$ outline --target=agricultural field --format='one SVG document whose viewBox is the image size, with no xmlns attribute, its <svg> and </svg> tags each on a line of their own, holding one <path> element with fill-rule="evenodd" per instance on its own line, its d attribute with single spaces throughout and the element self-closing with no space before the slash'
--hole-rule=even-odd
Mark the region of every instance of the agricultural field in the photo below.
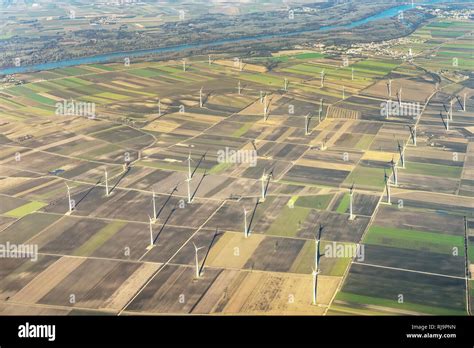
<svg viewBox="0 0 474 348">
<path fill-rule="evenodd" d="M 220 315 L 467 315 L 470 307 L 474 253 L 474 87 L 472 83 L 473 57 L 467 51 L 474 28 L 471 21 L 447 22 L 435 19 L 409 36 L 418 42 L 413 60 L 380 55 L 326 54 L 319 48 L 276 51 L 267 56 L 244 57 L 240 61 L 225 53 L 180 59 L 101 63 L 18 74 L 21 84 L 2 83 L 0 93 L 0 244 L 32 246 L 34 258 L 0 258 L 0 314 L 67 315 L 91 314 L 132 315 L 181 314 Z M 149 20 L 136 8 L 136 25 L 150 26 Z M 402 50 L 410 47 L 401 43 L 395 49 Z M 459 58 L 455 67 L 449 65 L 453 58 Z"/>
</svg>

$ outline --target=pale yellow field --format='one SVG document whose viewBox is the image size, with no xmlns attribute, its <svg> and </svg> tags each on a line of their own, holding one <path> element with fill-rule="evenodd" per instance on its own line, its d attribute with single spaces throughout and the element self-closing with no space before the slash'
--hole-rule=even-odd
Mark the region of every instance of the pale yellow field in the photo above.
<svg viewBox="0 0 474 348">
<path fill-rule="evenodd" d="M 149 263 L 144 263 L 101 305 L 100 308 L 109 309 L 120 309 L 124 307 L 131 298 L 158 268 L 161 265 Z"/>
<path fill-rule="evenodd" d="M 338 170 L 351 171 L 354 169 L 355 165 L 348 164 L 334 163 L 323 161 L 312 160 L 306 159 L 301 159 L 297 161 L 298 166 L 299 165 L 309 166 L 312 167 L 330 169 Z"/>
<path fill-rule="evenodd" d="M 266 314 L 275 315 L 279 314 L 294 315 L 320 315 L 324 313 L 325 308 L 329 303 L 339 284 L 341 278 L 337 277 L 319 276 L 318 280 L 317 305 L 312 305 L 312 275 L 276 274 L 272 274 L 264 272 L 249 272 L 246 277 L 225 307 L 224 312 L 231 314 L 241 313 L 248 314 Z"/>
<path fill-rule="evenodd" d="M 238 268 L 242 268 L 264 238 L 264 236 L 256 234 L 246 239 L 243 234 L 233 233 L 225 233 L 211 250 L 209 254 L 207 263 L 213 267 Z"/>
<path fill-rule="evenodd" d="M 146 125 L 143 129 L 151 131 L 164 132 L 171 132 L 173 131 L 180 126 L 180 124 L 171 120 L 162 119 L 164 120 L 159 119 L 152 122 Z"/>
<path fill-rule="evenodd" d="M 392 160 L 392 157 L 396 162 L 399 156 L 398 155 L 394 155 L 394 153 L 386 152 L 370 151 L 366 151 L 362 157 L 361 159 L 363 160 L 367 160 L 378 161 L 388 162 Z"/>
<path fill-rule="evenodd" d="M 264 72 L 268 71 L 267 70 L 266 67 L 258 65 L 250 64 L 243 62 L 242 65 L 242 71 Z M 235 64 L 234 60 L 216 60 L 212 63 L 215 64 L 221 65 L 223 66 L 235 68 L 237 70 L 239 70 L 239 64 Z"/>
</svg>

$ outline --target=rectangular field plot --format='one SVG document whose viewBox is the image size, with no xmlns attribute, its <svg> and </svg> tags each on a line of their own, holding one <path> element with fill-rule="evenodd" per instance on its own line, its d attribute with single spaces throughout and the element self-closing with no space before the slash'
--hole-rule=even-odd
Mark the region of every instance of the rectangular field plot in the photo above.
<svg viewBox="0 0 474 348">
<path fill-rule="evenodd" d="M 464 240 L 462 236 L 455 236 L 446 234 L 420 231 L 414 229 L 406 230 L 388 227 L 381 227 L 372 225 L 364 239 L 364 243 L 373 245 L 388 246 L 405 249 L 432 252 L 450 255 L 457 251 L 460 255 L 464 255 Z"/>
<path fill-rule="evenodd" d="M 66 265 L 58 265 L 54 267 L 58 269 L 47 270 L 40 275 L 41 281 L 45 288 L 41 293 L 33 292 L 33 302 L 44 304 L 106 310 L 114 312 L 122 308 L 108 308 L 110 301 L 128 279 L 141 267 L 140 263 L 79 258 L 67 258 L 68 262 Z M 140 286 L 148 279 L 141 277 L 140 282 Z M 130 291 L 129 296 L 133 296 L 135 291 Z M 71 298 L 75 300 L 71 304 Z M 74 266 L 70 262 L 75 262 Z"/>
<path fill-rule="evenodd" d="M 365 310 L 381 310 L 389 314 L 406 314 L 466 315 L 465 279 L 461 279 L 444 277 L 359 265 L 354 264 L 342 289 L 335 298 L 334 305 L 341 305 L 349 311 L 353 309 Z"/>
<path fill-rule="evenodd" d="M 464 255 L 440 253 L 427 251 L 377 245 L 365 244 L 364 248 L 364 260 L 359 263 L 371 264 L 396 268 L 400 268 L 425 272 L 462 277 L 465 273 L 465 259 Z"/>
<path fill-rule="evenodd" d="M 296 165 L 291 168 L 283 178 L 284 182 L 301 184 L 306 185 L 310 185 L 333 186 L 338 187 L 345 179 L 349 173 L 348 171 L 314 168 L 300 165 Z"/>
<path fill-rule="evenodd" d="M 187 267 L 165 266 L 126 309 L 127 313 L 135 313 L 139 311 L 146 313 L 154 313 L 237 314 L 300 314 L 307 315 L 324 313 L 324 307 L 311 305 L 311 276 L 297 275 L 274 274 L 263 272 L 250 272 L 234 270 L 205 269 L 200 279 L 195 279 L 193 269 Z M 339 278 L 320 276 L 318 284 L 318 303 L 328 304 L 339 283 Z"/>
</svg>

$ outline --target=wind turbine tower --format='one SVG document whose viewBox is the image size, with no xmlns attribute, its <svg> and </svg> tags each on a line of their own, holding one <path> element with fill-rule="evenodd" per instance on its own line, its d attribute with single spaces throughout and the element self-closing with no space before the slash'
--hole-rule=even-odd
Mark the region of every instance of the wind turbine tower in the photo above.
<svg viewBox="0 0 474 348">
<path fill-rule="evenodd" d="M 384 170 L 384 180 L 386 188 L 386 192 L 387 202 L 385 203 L 390 204 L 391 204 L 390 187 L 390 181 L 388 176 L 386 172 L 386 170 Z"/>
<path fill-rule="evenodd" d="M 393 177 L 393 184 L 394 186 L 398 186 L 398 178 L 397 167 L 395 162 L 392 156 L 392 159 L 390 163 L 392 169 Z"/>
<path fill-rule="evenodd" d="M 305 117 L 305 135 L 309 135 L 309 118 L 310 114 L 308 113 Z"/>
<path fill-rule="evenodd" d="M 108 175 L 107 170 L 108 169 L 104 168 L 105 178 L 106 195 L 107 196 L 109 196 L 110 193 L 108 183 Z"/>
<path fill-rule="evenodd" d="M 149 225 L 150 241 L 150 246 L 149 244 L 148 249 L 150 249 L 154 247 L 153 230 L 152 223 L 153 225 L 153 220 L 148 214 L 149 220 Z"/>
<path fill-rule="evenodd" d="M 349 220 L 353 220 L 355 219 L 355 215 L 353 213 L 353 200 L 354 188 L 354 184 L 353 184 L 350 189 L 349 198 L 350 196 L 350 202 L 349 207 L 350 213 Z"/>
<path fill-rule="evenodd" d="M 268 176 L 265 172 L 265 168 L 264 170 L 261 179 L 261 201 L 264 202 L 266 197 L 266 181 L 268 177 Z"/>
<path fill-rule="evenodd" d="M 404 169 L 405 167 L 404 149 L 404 148 L 400 143 L 399 141 L 398 143 L 398 147 L 400 158 L 400 160 L 402 167 L 400 168 Z"/>
<path fill-rule="evenodd" d="M 199 249 L 193 241 L 193 245 L 195 250 L 195 276 L 198 280 L 201 276 L 201 273 L 199 267 L 198 251 L 205 247 L 199 247 Z"/>
<path fill-rule="evenodd" d="M 244 234 L 245 238 L 248 238 L 249 234 L 249 227 L 247 221 L 247 215 L 248 213 L 246 209 L 244 207 Z"/>
<path fill-rule="evenodd" d="M 67 191 L 69 207 L 69 213 L 72 213 L 73 209 L 74 211 L 73 201 L 71 199 L 70 188 L 66 183 Z"/>
</svg>

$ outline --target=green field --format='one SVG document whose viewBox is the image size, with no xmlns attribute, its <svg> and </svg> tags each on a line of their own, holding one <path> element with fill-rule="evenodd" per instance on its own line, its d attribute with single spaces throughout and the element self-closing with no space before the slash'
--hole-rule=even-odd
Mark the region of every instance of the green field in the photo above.
<svg viewBox="0 0 474 348">
<path fill-rule="evenodd" d="M 350 195 L 347 193 L 345 193 L 341 201 L 336 210 L 336 212 L 343 214 L 348 210 L 350 202 Z"/>
<path fill-rule="evenodd" d="M 331 201 L 334 195 L 332 194 L 326 194 L 328 195 L 306 196 L 298 197 L 295 203 L 296 206 L 301 207 L 321 210 L 325 210 Z"/>
<path fill-rule="evenodd" d="M 387 246 L 415 250 L 422 250 L 447 254 L 452 254 L 454 246 L 457 248 L 459 255 L 464 255 L 464 240 L 462 236 L 458 236 L 448 235 L 440 233 L 419 231 L 377 226 L 371 226 L 364 240 L 364 243 L 378 245 Z"/>
<path fill-rule="evenodd" d="M 310 209 L 294 206 L 296 207 L 292 208 L 285 206 L 281 211 L 279 215 L 269 228 L 266 233 L 271 235 L 286 236 L 288 237 L 295 236 L 298 231 L 300 223 L 302 224 L 306 219 L 309 213 L 310 213 Z"/>
<path fill-rule="evenodd" d="M 433 176 L 441 177 L 456 178 L 460 178 L 462 171 L 462 167 L 449 166 L 445 165 L 432 164 L 411 162 L 406 162 L 406 168 L 404 172 L 412 174 L 417 174 Z"/>
<path fill-rule="evenodd" d="M 369 296 L 365 296 L 341 291 L 336 296 L 336 300 L 349 302 L 351 304 L 369 305 L 380 306 L 398 309 L 403 310 L 413 311 L 421 313 L 436 315 L 467 315 L 464 311 L 454 309 L 439 307 L 428 306 L 415 303 L 406 302 L 400 303 L 394 300 L 387 299 Z"/>
<path fill-rule="evenodd" d="M 74 251 L 72 255 L 79 256 L 89 256 L 97 249 L 101 246 L 116 233 L 122 228 L 126 225 L 126 222 L 115 221 L 110 223 L 96 233 L 88 240 Z"/>
<path fill-rule="evenodd" d="M 372 168 L 360 166 L 357 166 L 347 177 L 344 182 L 346 184 L 350 184 L 354 183 L 357 186 L 368 187 L 383 188 L 385 184 L 384 183 L 384 170 L 381 168 Z"/>
<path fill-rule="evenodd" d="M 22 217 L 38 210 L 47 205 L 46 203 L 41 202 L 37 201 L 33 201 L 7 212 L 3 214 L 5 216 L 17 218 L 22 218 Z"/>
</svg>

